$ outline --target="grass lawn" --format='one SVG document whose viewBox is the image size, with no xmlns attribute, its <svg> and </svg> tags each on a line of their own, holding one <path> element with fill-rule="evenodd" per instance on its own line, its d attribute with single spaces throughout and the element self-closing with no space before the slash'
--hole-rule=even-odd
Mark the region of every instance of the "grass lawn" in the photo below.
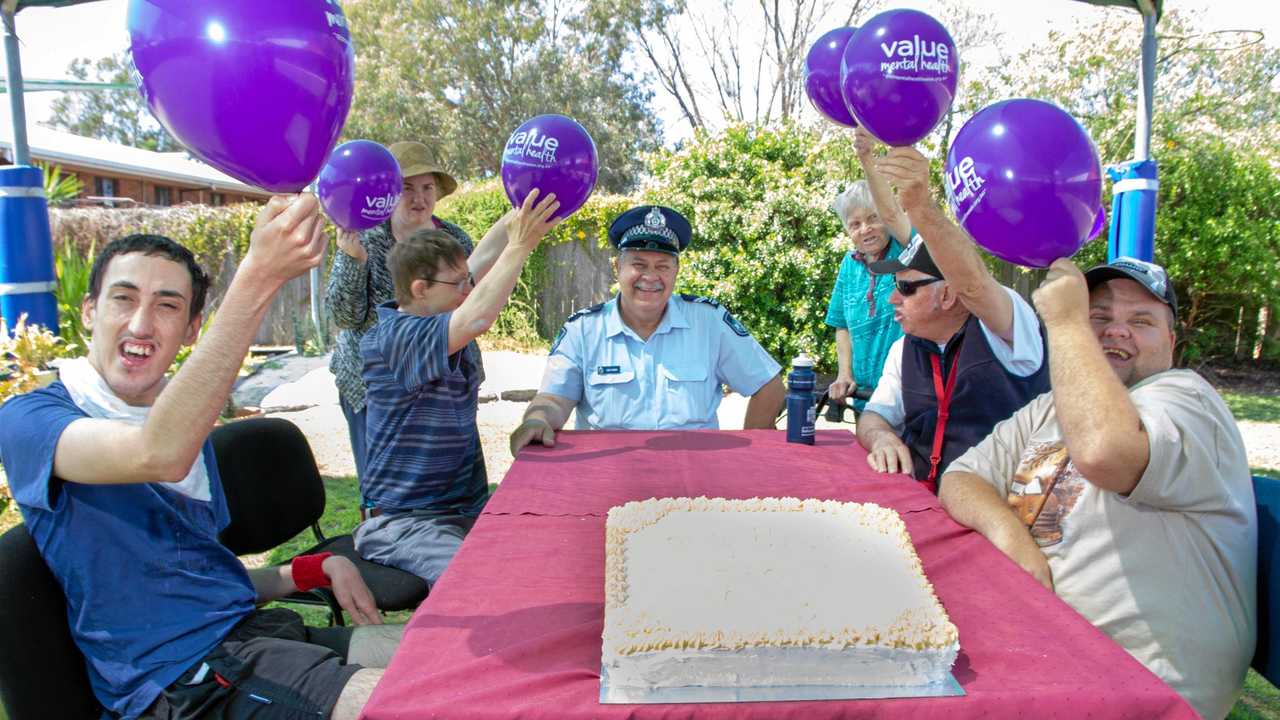
<svg viewBox="0 0 1280 720">
<path fill-rule="evenodd" d="M 1250 668 L 1242 695 L 1228 715 L 1228 720 L 1274 720 L 1280 717 L 1280 691 L 1259 674 Z"/>
<path fill-rule="evenodd" d="M 322 532 L 328 537 L 351 533 L 359 522 L 359 506 L 360 502 L 357 479 L 353 476 L 343 477 L 325 477 L 326 507 L 320 523 Z M 311 529 L 307 529 L 285 544 L 278 547 L 268 554 L 265 565 L 279 564 L 308 549 L 316 543 Z M 328 609 L 316 606 L 273 604 L 289 608 L 299 613 L 308 624 L 324 626 L 330 622 Z M 390 623 L 403 623 L 408 621 L 412 611 L 385 614 L 384 621 Z M 491 493 L 497 488 L 497 483 L 490 483 L 489 489 Z"/>
<path fill-rule="evenodd" d="M 1222 392 L 1223 397 L 1237 421 L 1248 421 L 1268 423 L 1280 423 L 1280 395 L 1267 395 L 1231 392 Z"/>
</svg>

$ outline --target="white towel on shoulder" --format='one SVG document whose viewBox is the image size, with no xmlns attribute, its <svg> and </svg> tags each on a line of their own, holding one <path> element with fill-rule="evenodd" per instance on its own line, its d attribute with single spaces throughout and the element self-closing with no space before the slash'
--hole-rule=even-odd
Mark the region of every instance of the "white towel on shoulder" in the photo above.
<svg viewBox="0 0 1280 720">
<path fill-rule="evenodd" d="M 92 418 L 118 420 L 135 425 L 143 425 L 151 407 L 138 407 L 129 405 L 115 395 L 86 357 L 61 362 L 58 368 L 60 378 L 76 405 Z M 188 497 L 202 501 L 209 501 L 211 497 L 209 481 L 202 450 L 184 479 L 177 483 L 165 483 L 166 486 Z"/>
</svg>

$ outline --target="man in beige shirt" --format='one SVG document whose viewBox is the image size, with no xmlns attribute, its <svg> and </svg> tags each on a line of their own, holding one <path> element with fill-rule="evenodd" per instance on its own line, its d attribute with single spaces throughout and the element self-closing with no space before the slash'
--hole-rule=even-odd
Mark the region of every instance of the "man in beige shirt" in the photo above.
<svg viewBox="0 0 1280 720">
<path fill-rule="evenodd" d="M 1247 456 L 1233 416 L 1213 388 L 1192 370 L 1171 370 L 1176 300 L 1164 269 L 1143 261 L 1120 258 L 1082 274 L 1069 260 L 1057 260 L 1032 299 L 1046 326 L 1052 389 L 995 427 L 992 434 L 950 465 L 941 485 L 941 502 L 955 520 L 979 532 L 1169 684 L 1207 719 L 1226 716 L 1243 682 L 1255 646 L 1257 521 Z"/>
</svg>

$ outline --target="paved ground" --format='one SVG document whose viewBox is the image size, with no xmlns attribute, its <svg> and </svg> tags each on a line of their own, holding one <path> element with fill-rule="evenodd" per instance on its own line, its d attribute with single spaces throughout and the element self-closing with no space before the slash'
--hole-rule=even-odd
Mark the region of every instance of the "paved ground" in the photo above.
<svg viewBox="0 0 1280 720">
<path fill-rule="evenodd" d="M 238 406 L 257 404 L 268 414 L 288 419 L 298 425 L 308 437 L 322 474 L 336 476 L 353 475 L 355 471 L 345 421 L 338 404 L 337 392 L 325 359 L 291 356 L 272 361 L 273 367 L 264 370 L 237 386 L 234 397 Z M 513 461 L 509 451 L 509 434 L 519 423 L 527 403 L 497 399 L 479 404 L 478 423 L 491 481 L 500 481 Z M 545 356 L 503 351 L 484 352 L 486 380 L 481 386 L 480 397 L 493 396 L 500 398 L 507 391 L 536 389 L 541 378 Z M 724 398 L 718 412 L 722 428 L 741 428 L 748 399 L 732 393 Z M 852 424 L 836 424 L 820 419 L 817 426 L 852 429 Z M 263 386 L 272 382 L 280 384 L 266 392 L 261 392 Z"/>
</svg>

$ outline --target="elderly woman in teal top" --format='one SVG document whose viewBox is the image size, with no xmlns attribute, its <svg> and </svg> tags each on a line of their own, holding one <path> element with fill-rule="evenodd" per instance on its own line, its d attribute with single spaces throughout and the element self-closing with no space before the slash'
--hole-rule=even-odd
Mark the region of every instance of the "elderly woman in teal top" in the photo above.
<svg viewBox="0 0 1280 720">
<path fill-rule="evenodd" d="M 893 275 L 874 275 L 867 268 L 868 263 L 896 257 L 912 234 L 910 224 L 888 185 L 875 167 L 875 139 L 859 126 L 855 131 L 855 149 L 866 176 L 866 180 L 859 180 L 835 198 L 834 208 L 852 242 L 852 249 L 842 260 L 825 321 L 836 330 L 838 375 L 827 391 L 833 400 L 846 398 L 858 388 L 874 389 L 880 377 L 890 347 L 902 334 L 888 298 L 895 287 Z M 861 412 L 866 400 L 854 400 L 855 412 Z"/>
</svg>

